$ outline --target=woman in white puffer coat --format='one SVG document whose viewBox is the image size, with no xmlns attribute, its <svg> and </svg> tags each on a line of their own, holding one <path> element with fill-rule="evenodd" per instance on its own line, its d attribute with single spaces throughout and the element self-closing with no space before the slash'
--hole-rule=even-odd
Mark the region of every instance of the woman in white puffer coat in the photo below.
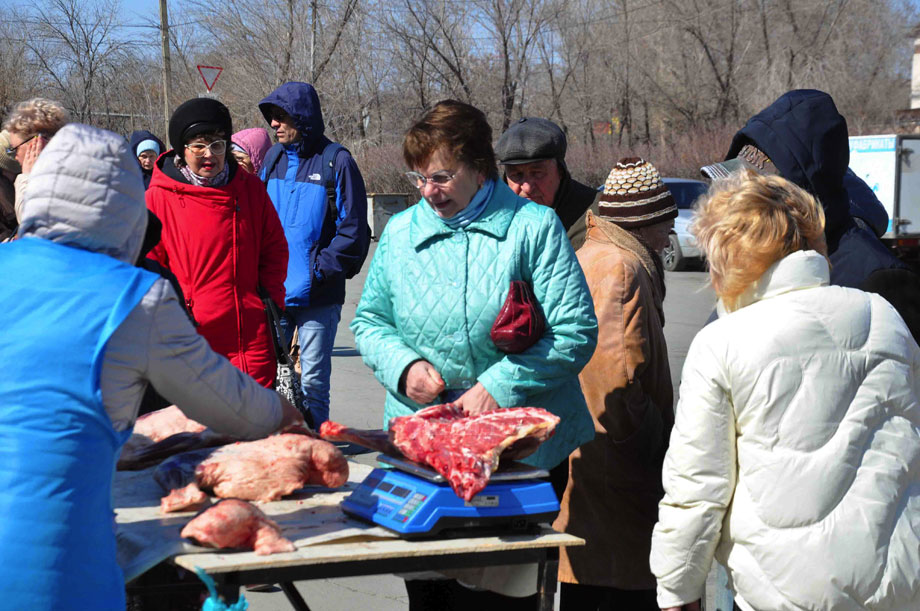
<svg viewBox="0 0 920 611">
<path fill-rule="evenodd" d="M 748 173 L 715 185 L 699 207 L 693 229 L 708 260 L 720 317 L 696 336 L 685 361 L 675 422 L 663 472 L 664 491 L 652 542 L 651 567 L 658 580 L 658 602 L 662 609 L 693 608 L 701 595 L 714 556 L 728 568 L 740 608 L 747 611 L 891 609 L 920 609 L 920 350 L 897 312 L 881 296 L 830 285 L 822 209 L 812 196 L 784 179 Z"/>
</svg>

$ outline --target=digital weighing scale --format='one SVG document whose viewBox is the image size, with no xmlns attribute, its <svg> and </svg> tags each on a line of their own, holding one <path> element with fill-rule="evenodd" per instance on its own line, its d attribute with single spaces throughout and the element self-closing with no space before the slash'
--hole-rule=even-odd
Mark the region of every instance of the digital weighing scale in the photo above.
<svg viewBox="0 0 920 611">
<path fill-rule="evenodd" d="M 444 477 L 429 467 L 404 459 L 380 455 L 377 460 L 394 468 L 375 468 L 341 505 L 345 513 L 390 529 L 406 539 L 449 534 L 451 530 L 469 534 L 469 529 L 484 529 L 493 531 L 528 530 L 540 523 L 551 521 L 559 510 L 559 504 L 550 482 L 540 479 L 548 477 L 548 472 L 520 463 L 502 464 L 500 470 L 492 474 L 489 484 L 468 502 L 457 496 Z"/>
</svg>

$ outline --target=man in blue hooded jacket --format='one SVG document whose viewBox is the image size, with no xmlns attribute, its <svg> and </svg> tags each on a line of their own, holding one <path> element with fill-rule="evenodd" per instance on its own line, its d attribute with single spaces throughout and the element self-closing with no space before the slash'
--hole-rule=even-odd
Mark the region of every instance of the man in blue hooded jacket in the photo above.
<svg viewBox="0 0 920 611">
<path fill-rule="evenodd" d="M 825 232 L 831 266 L 830 284 L 877 293 L 890 302 L 905 321 L 915 340 L 920 341 L 920 275 L 893 255 L 878 238 L 879 229 L 888 223 L 877 201 L 871 201 L 859 187 L 857 177 L 848 175 L 849 152 L 847 123 L 828 94 L 817 90 L 793 90 L 784 94 L 765 109 L 749 119 L 746 125 L 735 134 L 725 160 L 700 169 L 704 175 L 716 179 L 744 167 L 763 173 L 778 174 L 816 196 L 824 209 L 826 221 Z"/>
<path fill-rule="evenodd" d="M 348 151 L 324 136 L 324 124 L 318 94 L 309 83 L 287 82 L 260 101 L 259 107 L 279 141 L 267 152 L 261 176 L 282 222 L 290 253 L 282 326 L 289 339 L 297 326 L 304 397 L 316 427 L 329 418 L 329 397 L 332 349 L 345 295 L 345 281 L 359 271 L 367 252 L 369 237 L 365 184 L 355 162 Z"/>
</svg>

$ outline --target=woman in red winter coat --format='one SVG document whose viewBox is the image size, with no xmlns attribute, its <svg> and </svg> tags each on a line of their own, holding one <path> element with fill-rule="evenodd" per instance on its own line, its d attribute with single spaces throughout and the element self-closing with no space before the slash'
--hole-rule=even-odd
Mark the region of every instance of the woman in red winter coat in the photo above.
<svg viewBox="0 0 920 611">
<path fill-rule="evenodd" d="M 241 170 L 228 152 L 232 126 L 228 108 L 214 99 L 196 98 L 179 105 L 170 120 L 169 138 L 172 148 L 157 159 L 146 196 L 147 206 L 163 222 L 162 241 L 147 255 L 175 273 L 184 293 L 186 306 L 200 334 L 207 339 L 212 348 L 266 387 L 274 385 L 276 367 L 271 338 L 258 287 L 264 287 L 277 305 L 283 304 L 288 250 L 281 223 L 261 181 L 255 176 Z"/>
</svg>

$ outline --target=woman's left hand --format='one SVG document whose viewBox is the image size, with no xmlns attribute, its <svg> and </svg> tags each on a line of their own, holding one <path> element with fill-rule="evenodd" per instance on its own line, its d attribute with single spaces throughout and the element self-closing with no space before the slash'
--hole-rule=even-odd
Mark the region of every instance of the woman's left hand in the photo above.
<svg viewBox="0 0 920 611">
<path fill-rule="evenodd" d="M 477 382 L 473 387 L 468 390 L 455 401 L 453 404 L 462 409 L 465 414 L 469 416 L 475 416 L 483 412 L 491 410 L 498 409 L 499 405 L 482 384 Z"/>
<path fill-rule="evenodd" d="M 43 136 L 39 135 L 24 145 L 24 158 L 21 164 L 22 172 L 25 174 L 30 174 L 39 155 L 45 146 L 47 142 Z"/>
</svg>

